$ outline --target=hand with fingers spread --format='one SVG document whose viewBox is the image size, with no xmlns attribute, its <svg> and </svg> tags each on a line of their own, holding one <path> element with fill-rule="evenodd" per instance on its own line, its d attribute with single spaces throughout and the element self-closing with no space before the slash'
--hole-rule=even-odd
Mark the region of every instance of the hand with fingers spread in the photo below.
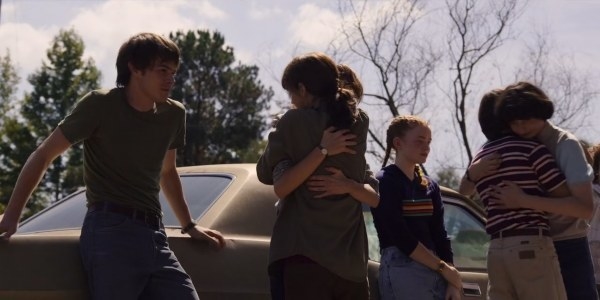
<svg viewBox="0 0 600 300">
<path fill-rule="evenodd" d="M 324 131 L 321 139 L 320 146 L 327 149 L 327 155 L 334 155 L 344 153 L 356 154 L 356 151 L 351 147 L 356 145 L 356 135 L 351 133 L 348 129 L 337 130 L 333 127 L 329 127 Z"/>
<path fill-rule="evenodd" d="M 321 192 L 314 198 L 321 198 L 329 196 L 334 195 L 346 194 L 350 192 L 351 185 L 356 182 L 349 179 L 338 169 L 330 167 L 325 169 L 332 174 L 328 175 L 315 175 L 310 177 L 307 183 L 309 190 L 316 192 Z"/>
<path fill-rule="evenodd" d="M 500 206 L 500 208 L 507 209 L 514 209 L 523 207 L 520 201 L 525 198 L 526 195 L 518 185 L 512 182 L 504 181 L 498 185 L 492 186 L 492 189 L 489 193 L 495 204 Z"/>
<path fill-rule="evenodd" d="M 224 248 L 226 243 L 224 238 L 219 231 L 213 230 L 196 225 L 196 226 L 186 232 L 194 239 L 207 241 L 212 248 L 220 249 Z"/>
</svg>

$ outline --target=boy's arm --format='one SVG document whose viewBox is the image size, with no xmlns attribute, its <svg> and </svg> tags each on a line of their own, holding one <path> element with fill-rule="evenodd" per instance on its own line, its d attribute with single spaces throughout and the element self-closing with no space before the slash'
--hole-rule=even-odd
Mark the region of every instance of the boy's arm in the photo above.
<svg viewBox="0 0 600 300">
<path fill-rule="evenodd" d="M 349 153 L 354 154 L 355 152 L 352 148 L 356 143 L 356 136 L 347 130 L 336 130 L 332 127 L 328 127 L 324 132 L 319 146 L 327 150 L 327 154 L 323 154 L 321 150 L 317 146 L 305 157 L 300 161 L 284 172 L 278 179 L 274 181 L 274 190 L 279 199 L 283 199 L 286 197 L 307 180 L 314 172 L 328 155 L 336 155 L 342 153 Z"/>
<path fill-rule="evenodd" d="M 29 157 L 22 169 L 20 173 L 0 224 L 0 235 L 5 239 L 7 239 L 16 232 L 21 214 L 26 204 L 34 190 L 40 182 L 48 167 L 56 157 L 60 155 L 72 145 L 67 139 L 59 128 L 56 128 L 50 135 Z"/>
<path fill-rule="evenodd" d="M 509 209 L 524 208 L 532 209 L 568 216 L 586 219 L 590 219 L 592 214 L 593 210 L 579 200 L 578 202 L 578 198 L 571 194 L 573 190 L 571 187 L 564 183 L 552 191 L 548 192 L 548 197 L 530 195 L 523 192 L 519 186 L 512 182 L 503 182 L 502 186 L 494 186 L 490 196 L 500 201 L 497 202 L 500 207 Z M 581 194 L 586 193 L 586 188 L 583 184 L 575 188 L 577 192 Z M 591 187 L 589 192 L 591 198 Z"/>
<path fill-rule="evenodd" d="M 458 192 L 466 196 L 472 196 L 476 191 L 475 183 L 481 178 L 492 174 L 496 172 L 500 166 L 501 162 L 501 155 L 498 153 L 492 153 L 477 160 L 472 163 L 467 169 L 461 180 Z"/>
<path fill-rule="evenodd" d="M 331 167 L 325 169 L 332 173 L 329 175 L 314 175 L 310 177 L 307 183 L 309 190 L 321 193 L 315 197 L 317 198 L 321 198 L 333 195 L 350 194 L 355 199 L 362 203 L 369 205 L 371 207 L 377 207 L 379 204 L 379 195 L 377 189 L 377 180 L 374 178 L 367 183 L 360 183 L 346 177 L 341 170 Z"/>
<path fill-rule="evenodd" d="M 186 228 L 185 232 L 189 234 L 193 238 L 207 241 L 213 246 L 217 248 L 223 248 L 226 242 L 220 232 L 194 225 L 188 228 L 188 224 L 193 224 L 193 219 L 190 213 L 189 208 L 184 198 L 183 190 L 180 179 L 176 169 L 176 149 L 170 149 L 167 152 L 163 161 L 160 180 L 160 186 L 168 201 L 175 215 L 181 224 L 182 228 Z"/>
</svg>

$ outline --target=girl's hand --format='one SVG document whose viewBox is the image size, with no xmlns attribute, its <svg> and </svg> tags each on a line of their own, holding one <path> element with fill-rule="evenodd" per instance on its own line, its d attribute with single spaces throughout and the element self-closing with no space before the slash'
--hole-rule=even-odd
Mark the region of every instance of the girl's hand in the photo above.
<svg viewBox="0 0 600 300">
<path fill-rule="evenodd" d="M 356 145 L 356 135 L 350 133 L 349 129 L 337 130 L 333 127 L 328 127 L 324 132 L 321 141 L 319 145 L 327 149 L 328 155 L 334 155 L 342 153 L 348 153 L 353 154 L 357 153 L 352 149 L 352 146 Z"/>
<path fill-rule="evenodd" d="M 445 300 L 458 300 L 462 299 L 462 289 L 459 289 L 452 285 L 448 285 L 446 291 Z"/>
<path fill-rule="evenodd" d="M 460 274 L 457 269 L 450 265 L 446 264 L 446 265 L 442 270 L 441 274 L 448 283 L 454 287 L 460 290 L 462 290 L 462 281 L 460 275 Z"/>
<path fill-rule="evenodd" d="M 330 167 L 325 169 L 331 173 L 331 175 L 315 175 L 310 177 L 307 184 L 309 190 L 315 192 L 322 192 L 318 195 L 314 197 L 321 198 L 332 195 L 338 195 L 345 194 L 349 193 L 350 186 L 353 182 L 344 175 L 343 172 L 338 169 Z"/>
</svg>

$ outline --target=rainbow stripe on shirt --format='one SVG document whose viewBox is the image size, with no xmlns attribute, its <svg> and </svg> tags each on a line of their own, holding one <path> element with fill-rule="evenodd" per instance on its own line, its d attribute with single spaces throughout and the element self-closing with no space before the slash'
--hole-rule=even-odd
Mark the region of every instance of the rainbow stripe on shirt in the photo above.
<svg viewBox="0 0 600 300">
<path fill-rule="evenodd" d="M 412 217 L 431 216 L 433 213 L 433 204 L 431 198 L 424 198 L 420 199 L 407 199 L 403 200 L 403 215 L 406 217 Z"/>
</svg>

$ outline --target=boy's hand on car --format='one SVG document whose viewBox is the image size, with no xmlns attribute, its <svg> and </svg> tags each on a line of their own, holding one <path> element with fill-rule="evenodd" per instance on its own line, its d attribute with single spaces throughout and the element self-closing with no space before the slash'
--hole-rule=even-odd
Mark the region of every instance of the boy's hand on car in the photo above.
<svg viewBox="0 0 600 300">
<path fill-rule="evenodd" d="M 197 225 L 187 231 L 190 236 L 195 239 L 208 241 L 209 245 L 217 249 L 220 249 L 224 248 L 226 243 L 224 238 L 220 232 L 218 231 L 206 228 Z"/>
</svg>

